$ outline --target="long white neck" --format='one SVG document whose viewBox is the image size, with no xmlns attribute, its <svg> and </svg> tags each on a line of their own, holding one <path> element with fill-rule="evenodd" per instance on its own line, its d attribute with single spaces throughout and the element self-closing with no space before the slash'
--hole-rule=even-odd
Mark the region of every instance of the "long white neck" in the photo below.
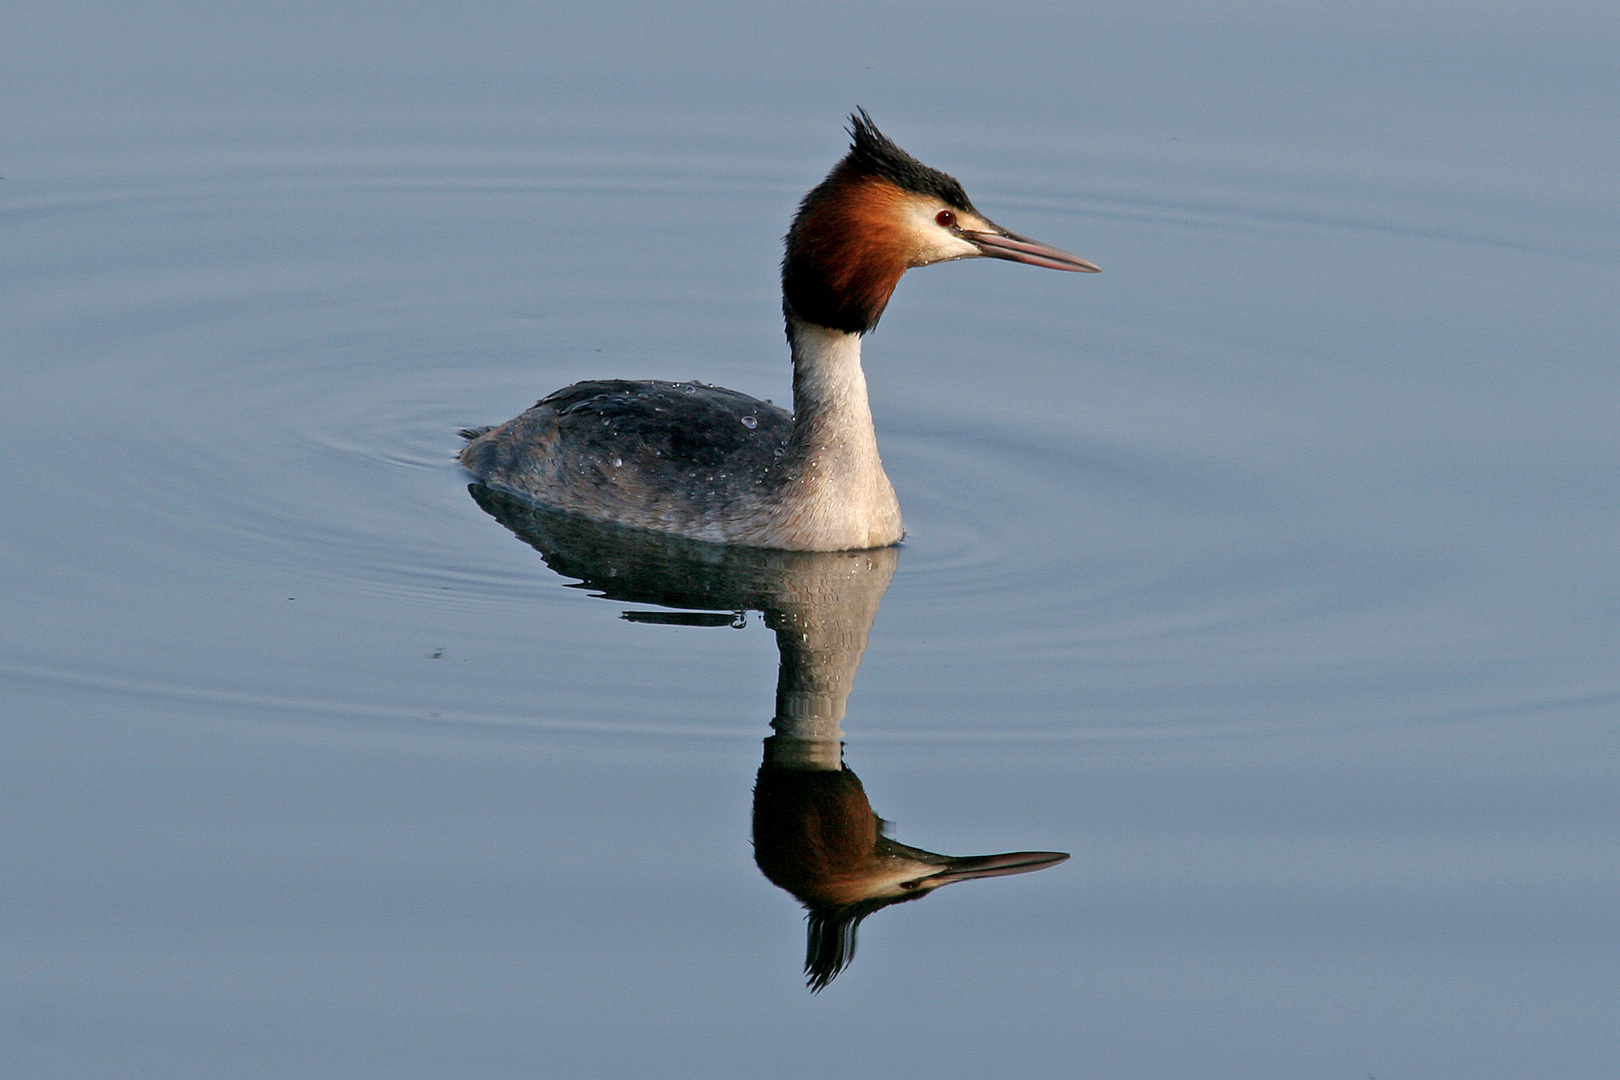
<svg viewBox="0 0 1620 1080">
<path fill-rule="evenodd" d="M 882 547 L 896 542 L 904 535 L 897 498 L 882 466 L 862 367 L 860 336 L 790 319 L 788 330 L 794 368 L 794 427 L 787 454 L 793 466 L 791 521 L 819 549 Z"/>
</svg>

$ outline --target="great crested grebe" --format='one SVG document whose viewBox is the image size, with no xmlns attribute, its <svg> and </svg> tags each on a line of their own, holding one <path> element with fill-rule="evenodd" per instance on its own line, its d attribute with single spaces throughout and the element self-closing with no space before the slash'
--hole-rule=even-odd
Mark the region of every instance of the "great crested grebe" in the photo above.
<svg viewBox="0 0 1620 1080">
<path fill-rule="evenodd" d="M 482 484 L 587 517 L 721 543 L 796 550 L 866 549 L 896 544 L 904 533 L 898 499 L 880 460 L 861 361 L 861 337 L 876 325 L 900 278 L 910 267 L 987 256 L 1059 270 L 1099 272 L 1084 259 L 1009 232 L 979 214 L 956 179 L 918 162 L 878 130 L 864 109 L 851 116 L 851 149 L 829 175 L 804 197 L 786 239 L 782 270 L 783 304 L 793 367 L 793 413 L 739 393 L 698 383 L 610 380 L 582 382 L 557 391 L 511 421 L 491 429 L 470 429 L 459 460 Z"/>
</svg>

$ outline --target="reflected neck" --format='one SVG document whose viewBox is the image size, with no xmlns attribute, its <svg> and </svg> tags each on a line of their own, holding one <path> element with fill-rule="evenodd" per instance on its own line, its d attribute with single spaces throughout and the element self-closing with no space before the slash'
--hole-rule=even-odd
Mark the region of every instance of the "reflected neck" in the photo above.
<svg viewBox="0 0 1620 1080">
<path fill-rule="evenodd" d="M 799 772 L 812 771 L 838 771 L 842 769 L 842 740 L 839 733 L 825 738 L 808 738 L 795 735 L 777 734 L 764 739 L 763 763 L 765 767 Z"/>
<path fill-rule="evenodd" d="M 855 591 L 839 603 L 824 597 L 804 607 L 789 607 L 765 613 L 765 622 L 775 633 L 780 654 L 773 733 L 765 742 L 766 764 L 795 769 L 841 769 L 842 722 L 889 574 L 871 574 L 871 580 L 878 588 Z M 857 581 L 860 575 L 851 572 L 847 579 Z M 892 559 L 886 568 L 892 574 Z"/>
<path fill-rule="evenodd" d="M 771 724 L 774 734 L 767 742 L 767 757 L 786 767 L 837 769 L 841 763 L 842 720 L 866 644 L 873 612 L 860 612 L 865 618 L 832 618 L 818 619 L 796 611 L 767 612 L 766 622 L 775 632 L 780 653 L 775 714 Z"/>
</svg>

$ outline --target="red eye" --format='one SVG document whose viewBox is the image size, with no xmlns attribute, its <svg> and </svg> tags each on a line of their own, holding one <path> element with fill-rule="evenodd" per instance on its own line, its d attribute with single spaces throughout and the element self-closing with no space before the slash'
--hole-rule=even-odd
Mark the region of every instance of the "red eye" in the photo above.
<svg viewBox="0 0 1620 1080">
<path fill-rule="evenodd" d="M 954 225 L 955 221 L 955 216 L 953 212 L 949 210 L 941 210 L 936 216 L 935 220 L 941 227 L 950 227 Z"/>
</svg>

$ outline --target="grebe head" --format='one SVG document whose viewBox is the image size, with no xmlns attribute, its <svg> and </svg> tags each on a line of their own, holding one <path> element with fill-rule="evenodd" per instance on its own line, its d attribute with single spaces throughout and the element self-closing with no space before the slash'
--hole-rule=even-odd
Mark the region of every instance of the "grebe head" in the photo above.
<svg viewBox="0 0 1620 1080">
<path fill-rule="evenodd" d="M 993 257 L 1059 270 L 1099 272 L 1098 267 L 1080 258 L 1005 230 L 976 211 L 959 181 L 916 160 L 880 132 L 863 108 L 851 116 L 852 148 L 825 180 L 805 196 L 787 237 L 783 271 L 784 306 L 787 317 L 849 333 L 864 334 L 877 323 L 899 279 L 907 269 L 968 258 Z"/>
<path fill-rule="evenodd" d="M 955 882 L 1025 873 L 1050 867 L 1070 857 L 1062 852 L 1030 851 L 981 856 L 953 857 L 902 844 L 885 835 L 884 822 L 873 812 L 860 779 L 850 770 L 772 768 L 768 765 L 758 773 L 754 805 L 755 861 L 767 878 L 799 899 L 808 910 L 806 970 L 812 991 L 824 988 L 853 959 L 858 925 L 877 910 L 930 895 L 937 888 Z"/>
</svg>

